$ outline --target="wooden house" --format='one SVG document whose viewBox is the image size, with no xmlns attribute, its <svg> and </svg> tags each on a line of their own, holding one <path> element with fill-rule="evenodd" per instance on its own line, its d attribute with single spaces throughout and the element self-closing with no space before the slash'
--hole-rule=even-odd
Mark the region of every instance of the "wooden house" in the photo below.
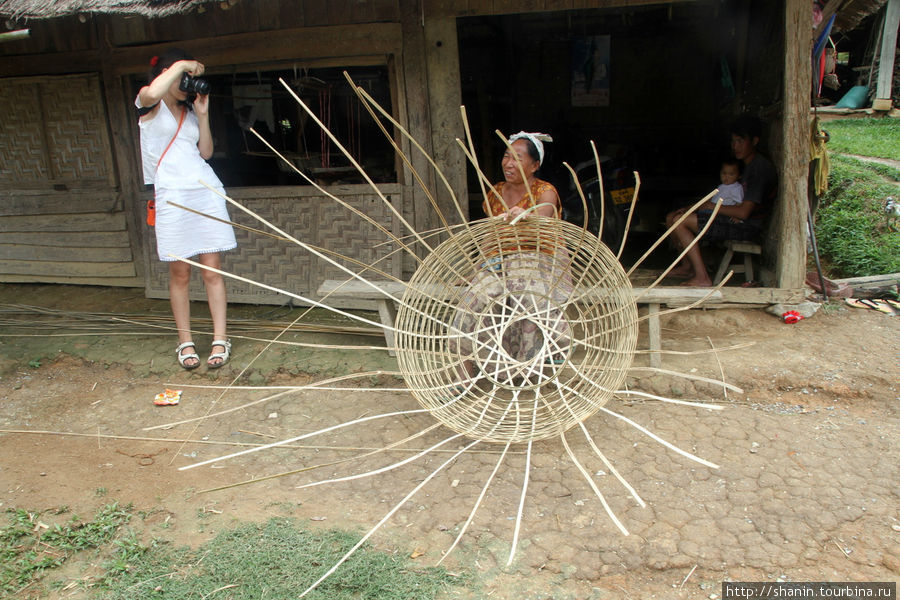
<svg viewBox="0 0 900 600">
<path fill-rule="evenodd" d="M 141 179 L 134 96 L 147 77 L 149 58 L 174 45 L 202 59 L 213 87 L 212 110 L 216 153 L 211 162 L 233 198 L 306 243 L 371 264 L 394 276 L 409 276 L 416 264 L 384 243 L 388 237 L 283 166 L 249 130 L 251 125 L 336 198 L 370 215 L 397 236 L 409 234 L 398 215 L 419 232 L 431 231 L 441 223 L 411 169 L 419 172 L 445 215 L 456 215 L 450 197 L 421 154 L 391 126 L 388 131 L 411 159 L 408 165 L 398 158 L 372 118 L 355 101 L 343 72 L 371 93 L 438 163 L 465 210 L 477 185 L 455 139 L 465 137 L 459 107 L 464 103 L 483 167 L 494 177 L 502 146 L 493 131 L 546 130 L 553 134 L 547 177 L 567 187 L 562 161 L 575 164 L 589 157 L 589 143 L 641 173 L 644 230 L 658 228 L 661 212 L 673 202 L 700 197 L 717 184 L 717 160 L 727 149 L 727 123 L 742 111 L 758 114 L 767 125 L 764 147 L 779 171 L 779 195 L 763 253 L 768 288 L 730 288 L 727 298 L 737 301 L 789 301 L 801 298 L 806 262 L 806 224 L 812 19 L 808 0 L 707 0 L 656 2 L 643 0 L 119 0 L 0 0 L 0 13 L 7 31 L 29 30 L 0 45 L 0 281 L 142 286 L 150 297 L 166 296 L 166 273 L 156 259 L 152 231 L 143 222 L 144 204 L 152 192 Z M 309 297 L 323 280 L 340 276 L 335 268 L 286 242 L 242 228 L 238 230 L 239 250 L 228 254 L 225 269 Z M 338 150 L 288 98 L 280 78 L 299 94 L 368 170 L 396 214 L 356 174 Z M 262 303 L 286 301 L 278 292 L 230 280 L 230 300 Z M 267 227 L 232 207 L 235 223 L 261 231 Z"/>
</svg>

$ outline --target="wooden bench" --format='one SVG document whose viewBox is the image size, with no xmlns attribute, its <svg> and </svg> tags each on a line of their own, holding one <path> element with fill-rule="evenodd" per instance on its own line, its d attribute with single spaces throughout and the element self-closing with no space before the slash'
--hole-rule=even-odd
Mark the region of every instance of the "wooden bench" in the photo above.
<svg viewBox="0 0 900 600">
<path fill-rule="evenodd" d="M 752 242 L 735 240 L 729 240 L 724 242 L 725 252 L 713 280 L 713 285 L 718 285 L 730 269 L 737 273 L 744 273 L 746 283 L 754 280 L 753 255 L 760 256 L 762 250 L 761 245 Z M 738 264 L 732 266 L 731 263 L 735 253 L 743 254 L 743 265 Z"/>
<path fill-rule="evenodd" d="M 395 304 L 391 297 L 401 298 L 406 290 L 407 284 L 403 282 L 391 281 L 372 281 L 370 285 L 357 280 L 325 280 L 316 291 L 320 297 L 375 301 L 377 305 L 381 323 L 387 326 L 384 330 L 386 344 L 392 356 L 397 355 L 393 349 L 396 345 L 394 327 L 396 321 L 397 311 Z M 682 287 L 660 287 L 649 289 L 635 286 L 632 290 L 637 304 L 648 306 L 648 333 L 651 367 L 661 367 L 661 333 L 659 315 L 661 305 L 682 306 L 698 301 L 710 293 L 710 289 Z M 710 302 L 722 302 L 721 291 L 716 291 L 705 301 Z M 588 293 L 584 298 L 589 302 L 592 294 Z"/>
</svg>

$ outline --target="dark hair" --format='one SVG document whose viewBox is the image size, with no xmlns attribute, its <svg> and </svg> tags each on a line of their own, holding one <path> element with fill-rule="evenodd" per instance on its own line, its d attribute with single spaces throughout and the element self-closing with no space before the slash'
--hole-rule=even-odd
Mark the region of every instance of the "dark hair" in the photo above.
<svg viewBox="0 0 900 600">
<path fill-rule="evenodd" d="M 745 114 L 740 116 L 733 122 L 730 133 L 745 138 L 761 138 L 762 128 L 762 122 L 757 118 L 753 116 Z"/>
<path fill-rule="evenodd" d="M 532 158 L 532 160 L 540 165 L 541 161 L 540 154 L 536 146 L 530 139 L 526 138 L 519 138 L 524 140 L 527 144 L 528 155 Z"/>
<path fill-rule="evenodd" d="M 738 174 L 741 174 L 743 169 L 743 161 L 733 157 L 725 157 L 721 162 L 721 166 L 733 166 L 737 168 Z"/>
<path fill-rule="evenodd" d="M 513 141 L 524 141 L 526 144 L 526 149 L 529 157 L 540 166 L 541 164 L 541 157 L 536 145 L 531 140 L 526 137 L 519 137 Z"/>
<path fill-rule="evenodd" d="M 151 81 L 160 75 L 164 69 L 171 67 L 174 63 L 180 60 L 194 60 L 194 57 L 185 51 L 179 48 L 170 48 L 158 56 L 152 57 L 150 61 L 150 67 L 149 77 Z"/>
<path fill-rule="evenodd" d="M 153 56 L 150 60 L 149 80 L 152 81 L 161 74 L 163 70 L 169 68 L 176 62 L 180 60 L 194 60 L 193 56 L 184 50 L 177 48 L 169 48 L 161 54 L 157 56 Z M 193 97 L 189 94 L 187 100 L 178 102 L 189 110 L 193 110 Z"/>
</svg>

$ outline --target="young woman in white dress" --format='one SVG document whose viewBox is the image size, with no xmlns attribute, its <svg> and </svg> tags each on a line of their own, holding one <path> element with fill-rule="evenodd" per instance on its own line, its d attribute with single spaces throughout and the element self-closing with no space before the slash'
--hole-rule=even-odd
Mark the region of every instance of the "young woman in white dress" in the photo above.
<svg viewBox="0 0 900 600">
<path fill-rule="evenodd" d="M 176 355 L 179 364 L 188 371 L 201 365 L 192 336 L 190 313 L 189 288 L 191 265 L 178 259 L 192 257 L 200 264 L 218 269 L 221 263 L 220 252 L 235 248 L 237 244 L 228 216 L 224 199 L 206 187 L 205 183 L 222 191 L 222 184 L 206 161 L 213 155 L 213 142 L 209 122 L 209 95 L 186 92 L 181 84 L 184 76 L 197 77 L 203 74 L 205 66 L 181 50 L 172 49 L 151 60 L 151 83 L 140 90 L 135 101 L 140 114 L 141 151 L 145 183 L 155 185 L 155 230 L 159 259 L 168 263 L 170 301 L 179 339 Z M 202 275 L 213 323 L 213 342 L 207 364 L 208 368 L 219 368 L 229 360 L 231 345 L 226 334 L 227 301 L 224 280 L 220 274 L 204 269 Z M 202 215 L 209 215 L 225 221 L 218 221 Z M 189 207 L 197 214 L 179 207 Z"/>
</svg>

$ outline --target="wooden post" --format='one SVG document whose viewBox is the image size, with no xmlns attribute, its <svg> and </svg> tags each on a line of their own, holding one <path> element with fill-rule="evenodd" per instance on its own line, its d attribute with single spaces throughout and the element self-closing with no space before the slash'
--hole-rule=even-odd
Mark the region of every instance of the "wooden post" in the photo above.
<svg viewBox="0 0 900 600">
<path fill-rule="evenodd" d="M 650 355 L 650 366 L 656 368 L 661 368 L 661 342 L 659 314 L 660 304 L 651 302 L 648 306 L 648 332 Z"/>
<path fill-rule="evenodd" d="M 778 250 L 776 261 L 776 287 L 793 289 L 802 288 L 805 276 L 806 254 L 806 222 L 808 209 L 807 184 L 809 156 L 809 104 L 811 80 L 811 47 L 812 42 L 809 3 L 805 0 L 785 0 L 784 9 L 784 94 L 782 128 L 783 148 L 779 180 L 778 200 L 775 204 L 771 232 L 775 236 Z"/>
<path fill-rule="evenodd" d="M 464 218 L 468 219 L 468 206 L 465 157 L 455 140 L 464 138 L 464 131 L 460 111 L 461 95 L 458 40 L 455 16 L 437 18 L 426 16 L 425 27 L 425 49 L 432 142 L 435 160 L 447 178 L 463 211 Z M 450 223 L 457 223 L 461 220 L 444 185 L 437 183 L 437 201 L 441 211 Z"/>
<path fill-rule="evenodd" d="M 432 128 L 430 120 L 428 78 L 426 61 L 424 16 L 422 0 L 399 0 L 402 35 L 402 56 L 403 88 L 397 92 L 405 96 L 407 128 L 410 133 L 421 145 L 426 152 L 433 155 L 433 148 L 431 140 Z M 406 189 L 411 191 L 404 199 L 412 202 L 411 212 L 412 216 L 411 224 L 419 231 L 428 231 L 434 227 L 433 212 L 425 195 L 410 173 L 405 173 L 403 183 Z M 409 156 L 412 166 L 422 177 L 424 184 L 434 190 L 434 178 L 432 170 L 424 158 L 416 151 L 410 151 Z"/>
<path fill-rule="evenodd" d="M 132 109 L 133 97 L 130 93 L 138 90 L 125 90 L 125 77 L 114 72 L 116 66 L 112 56 L 112 48 L 108 41 L 110 37 L 110 19 L 103 16 L 100 27 L 104 34 L 100 43 L 101 73 L 111 135 L 112 151 L 115 157 L 114 165 L 118 172 L 118 191 L 129 237 L 136 275 L 145 279 L 145 254 L 147 246 L 144 242 L 144 236 L 149 233 L 145 229 L 143 208 L 139 201 L 139 195 L 143 185 L 143 176 L 141 163 L 135 151 L 136 145 L 136 114 Z"/>
<path fill-rule="evenodd" d="M 879 66 L 874 106 L 877 110 L 889 110 L 892 106 L 892 89 L 894 66 L 898 34 L 898 26 L 900 26 L 900 0 L 889 0 L 886 9 L 880 52 Z"/>
</svg>

